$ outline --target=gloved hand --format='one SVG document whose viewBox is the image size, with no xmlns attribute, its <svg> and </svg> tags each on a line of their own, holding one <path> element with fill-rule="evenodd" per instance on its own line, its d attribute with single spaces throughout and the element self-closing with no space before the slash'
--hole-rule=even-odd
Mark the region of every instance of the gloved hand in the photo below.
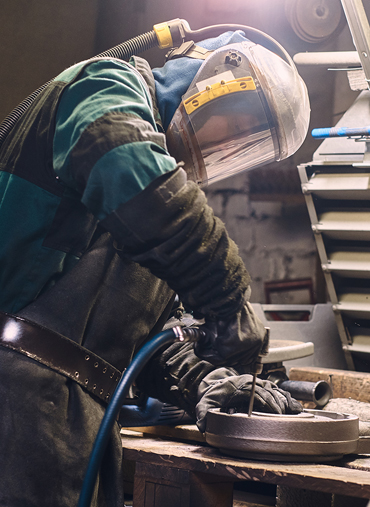
<svg viewBox="0 0 370 507">
<path fill-rule="evenodd" d="M 206 320 L 205 324 L 199 327 L 204 331 L 204 336 L 197 341 L 194 346 L 194 351 L 198 357 L 211 363 L 216 366 L 250 365 L 254 362 L 259 354 L 263 354 L 267 352 L 268 344 L 268 334 L 266 329 L 255 313 L 250 303 L 247 300 L 240 311 L 232 317 L 226 320 Z M 250 289 L 245 293 L 245 300 L 249 299 Z"/>
<path fill-rule="evenodd" d="M 198 388 L 198 402 L 196 406 L 196 423 L 200 431 L 204 433 L 206 429 L 206 417 L 208 409 L 217 408 L 224 408 L 222 409 L 235 408 L 241 412 L 248 412 L 253 376 L 249 374 L 237 375 L 236 371 L 230 368 L 219 368 L 205 376 Z M 292 397 L 289 393 L 278 388 L 277 385 L 267 380 L 257 379 L 253 406 L 255 411 L 282 414 L 295 414 L 300 413 L 303 409 L 302 405 Z"/>
</svg>

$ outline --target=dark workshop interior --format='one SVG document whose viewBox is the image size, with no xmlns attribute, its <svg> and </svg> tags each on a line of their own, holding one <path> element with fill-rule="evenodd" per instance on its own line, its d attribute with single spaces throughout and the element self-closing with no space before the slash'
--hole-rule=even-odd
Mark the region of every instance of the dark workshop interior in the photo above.
<svg viewBox="0 0 370 507">
<path fill-rule="evenodd" d="M 307 136 L 298 150 L 290 157 L 220 180 L 203 189 L 214 214 L 223 221 L 251 277 L 250 305 L 270 335 L 270 351 L 255 364 L 242 365 L 241 373 L 255 378 L 249 396 L 259 398 L 259 383 L 270 382 L 300 402 L 304 410 L 296 415 L 241 411 L 230 407 L 208 411 L 206 432 L 199 432 L 192 413 L 131 389 L 127 411 L 120 414 L 123 463 L 124 507 L 370 507 L 370 75 L 370 0 L 63 0 L 14 0 L 3 4 L 0 35 L 0 59 L 2 63 L 0 86 L 0 122 L 27 96 L 72 65 L 88 59 L 127 40 L 153 30 L 154 25 L 176 19 L 186 20 L 192 30 L 222 24 L 246 25 L 268 34 L 286 49 L 306 85 L 311 109 Z M 168 50 L 155 47 L 140 53 L 152 69 L 162 67 Z M 6 498 L 7 484 L 0 479 L 0 505 L 7 507 L 36 507 L 32 494 L 27 505 Z M 95 491 L 91 507 L 118 507 L 110 495 L 100 499 Z M 343 131 L 314 137 L 312 130 L 334 127 Z M 56 501 L 55 507 L 69 507 L 73 504 L 66 499 Z M 14 452 L 11 444 L 3 445 L 0 452 Z M 4 272 L 0 277 L 0 286 L 11 275 Z M 80 500 L 78 507 L 91 505 Z"/>
</svg>

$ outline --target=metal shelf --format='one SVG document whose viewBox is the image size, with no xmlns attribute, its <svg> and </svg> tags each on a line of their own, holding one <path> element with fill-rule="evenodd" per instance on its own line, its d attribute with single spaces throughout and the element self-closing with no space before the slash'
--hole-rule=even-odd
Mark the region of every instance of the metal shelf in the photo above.
<svg viewBox="0 0 370 507">
<path fill-rule="evenodd" d="M 330 137 L 324 140 L 314 154 L 312 163 L 299 166 L 298 170 L 315 239 L 329 293 L 335 314 L 335 318 L 347 363 L 350 369 L 360 368 L 370 368 L 370 228 L 370 137 L 360 135 L 345 139 L 341 136 Z M 366 81 L 370 81 L 370 29 L 366 14 L 361 0 L 341 0 L 342 5 Z M 370 90 L 364 90 L 358 96 L 351 107 L 344 114 L 335 127 L 349 129 L 370 125 Z"/>
<path fill-rule="evenodd" d="M 328 237 L 334 239 L 354 241 L 370 241 L 370 211 L 325 211 L 318 214 L 318 223 L 313 225 L 312 227 L 315 233 L 320 233 L 324 234 Z"/>
<path fill-rule="evenodd" d="M 355 319 L 370 319 L 370 290 L 367 292 L 351 292 L 340 294 L 338 296 L 338 303 L 333 305 L 333 309 L 340 312 L 346 316 Z"/>
<path fill-rule="evenodd" d="M 352 339 L 352 344 L 348 346 L 349 351 L 355 353 L 366 354 L 370 354 L 370 328 L 363 328 L 359 329 L 358 327 L 354 326 L 350 327 L 350 331 Z"/>
<path fill-rule="evenodd" d="M 367 251 L 333 251 L 327 254 L 328 256 L 328 262 L 322 265 L 323 271 L 326 273 L 334 273 L 339 276 L 347 278 L 363 278 L 367 279 L 370 278 L 370 249 Z"/>
<path fill-rule="evenodd" d="M 301 186 L 304 194 L 312 193 L 318 197 L 326 199 L 362 200 L 370 199 L 370 172 L 365 173 L 317 173 L 305 184 Z"/>
</svg>

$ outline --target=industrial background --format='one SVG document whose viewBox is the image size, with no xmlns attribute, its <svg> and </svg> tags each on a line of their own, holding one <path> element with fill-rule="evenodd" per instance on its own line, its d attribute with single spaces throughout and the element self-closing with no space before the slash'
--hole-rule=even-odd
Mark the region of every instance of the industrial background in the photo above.
<svg viewBox="0 0 370 507">
<path fill-rule="evenodd" d="M 0 87 L 0 119 L 4 118 L 18 103 L 35 89 L 73 63 L 86 59 L 127 39 L 150 30 L 154 24 L 176 18 L 186 19 L 192 29 L 219 23 L 238 23 L 252 26 L 268 33 L 284 46 L 292 56 L 298 52 L 313 51 L 353 51 L 354 47 L 351 36 L 343 15 L 340 0 L 326 0 L 320 8 L 316 2 L 292 0 L 235 0 L 231 2 L 215 0 L 105 0 L 14 0 L 2 6 L 0 45 L 2 67 Z M 210 187 L 207 191 L 210 204 L 227 225 L 230 234 L 237 244 L 253 281 L 252 302 L 266 303 L 265 287 L 268 282 L 302 279 L 310 279 L 313 285 L 313 299 L 309 291 L 304 289 L 271 294 L 271 303 L 323 303 L 328 299 L 309 218 L 300 186 L 297 165 L 310 161 L 320 142 L 311 138 L 309 133 L 305 142 L 295 155 L 288 160 L 230 178 Z M 356 98 L 359 92 L 351 91 L 345 72 L 305 66 L 299 70 L 307 85 L 311 103 L 311 128 L 333 126 Z M 152 66 L 163 65 L 164 52 L 158 49 L 149 51 L 141 56 L 147 58 Z M 363 3 L 369 17 L 370 6 Z"/>
<path fill-rule="evenodd" d="M 256 312 L 270 332 L 272 346 L 264 364 L 262 375 L 288 390 L 308 408 L 319 407 L 320 411 L 291 420 L 285 416 L 254 418 L 242 413 L 236 415 L 238 434 L 234 435 L 232 426 L 210 428 L 211 441 L 186 424 L 172 428 L 166 425 L 172 416 L 178 425 L 178 409 L 154 399 L 155 411 L 149 414 L 151 419 L 131 421 L 123 432 L 125 504 L 140 506 L 180 506 L 287 507 L 370 507 L 370 291 L 369 164 L 357 169 L 357 186 L 347 184 L 363 155 L 350 153 L 347 162 L 340 165 L 343 150 L 339 149 L 330 165 L 309 164 L 321 143 L 310 135 L 311 128 L 335 126 L 361 93 L 350 89 L 346 70 L 313 65 L 297 67 L 307 85 L 311 104 L 311 120 L 308 136 L 298 152 L 287 160 L 237 175 L 209 187 L 206 191 L 210 205 L 227 226 L 252 277 L 252 301 Z M 13 0 L 3 3 L 0 36 L 0 121 L 30 93 L 74 63 L 87 59 L 128 39 L 152 30 L 153 25 L 176 18 L 186 19 L 193 30 L 218 23 L 234 23 L 252 26 L 267 33 L 283 45 L 290 54 L 356 50 L 339 0 L 129 0 Z M 355 114 L 355 127 L 370 125 L 369 90 Z M 141 55 L 154 67 L 163 65 L 165 51 L 154 49 Z M 352 140 L 337 138 L 332 142 L 350 151 Z M 300 187 L 303 173 L 312 188 L 305 197 Z M 267 292 L 272 288 L 290 283 L 291 290 Z M 287 320 L 273 306 L 289 307 Z M 360 216 L 360 224 L 348 225 L 350 215 Z M 286 433 L 280 433 L 280 422 L 285 420 L 290 425 Z M 218 414 L 233 424 L 234 412 Z M 315 426 L 325 419 L 327 435 Z M 370 0 L 362 1 L 370 21 Z M 326 230 L 320 216 L 329 210 Z M 332 430 L 338 422 L 347 424 L 342 430 Z M 142 417 L 150 403 L 144 396 Z M 291 307 L 300 306 L 294 318 Z M 321 243 L 320 258 L 317 248 L 317 237 Z M 256 455 L 267 460 L 253 462 Z M 370 159 L 370 139 L 366 145 Z M 333 215 L 337 223 L 330 229 Z M 330 461 L 344 456 L 332 466 Z M 141 433 L 144 425 L 153 427 Z M 311 227 L 316 227 L 316 241 Z M 339 222 L 347 226 L 335 228 Z"/>
</svg>

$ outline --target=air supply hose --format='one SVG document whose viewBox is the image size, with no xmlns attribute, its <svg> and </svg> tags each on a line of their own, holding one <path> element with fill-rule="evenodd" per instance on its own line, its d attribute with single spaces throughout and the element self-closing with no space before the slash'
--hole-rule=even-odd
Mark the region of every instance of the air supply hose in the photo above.
<svg viewBox="0 0 370 507">
<path fill-rule="evenodd" d="M 257 29 L 243 25 L 231 24 L 225 24 L 215 25 L 195 30 L 191 30 L 186 20 L 179 19 L 173 20 L 155 25 L 152 30 L 128 40 L 88 60 L 93 60 L 97 58 L 116 58 L 124 60 L 128 60 L 133 56 L 155 47 L 163 49 L 168 49 L 180 46 L 185 41 L 193 40 L 194 42 L 198 42 L 204 39 L 217 36 L 226 31 L 231 31 L 242 30 L 249 39 L 256 43 L 261 45 L 274 52 L 287 61 L 289 65 L 295 66 L 290 56 L 282 46 L 270 36 Z M 38 96 L 55 78 L 53 78 L 32 93 L 25 99 L 14 109 L 9 114 L 0 125 L 0 148 L 15 124 L 27 110 L 33 102 Z"/>
<path fill-rule="evenodd" d="M 124 60 L 128 60 L 131 56 L 136 55 L 142 52 L 159 45 L 158 39 L 154 30 L 141 35 L 140 35 L 122 43 L 94 57 L 90 60 L 97 58 L 116 58 Z M 10 131 L 16 123 L 30 106 L 37 97 L 54 79 L 53 78 L 32 93 L 17 106 L 3 121 L 0 126 L 0 147 Z"/>
<path fill-rule="evenodd" d="M 116 423 L 118 414 L 125 399 L 128 395 L 130 387 L 148 360 L 162 347 L 176 340 L 183 342 L 190 341 L 196 341 L 203 332 L 197 328 L 182 328 L 178 326 L 162 332 L 156 335 L 146 344 L 140 349 L 130 364 L 121 378 L 106 410 L 97 434 L 90 457 L 79 500 L 78 507 L 90 507 L 92 497 L 101 461 L 110 437 L 113 427 Z"/>
</svg>

